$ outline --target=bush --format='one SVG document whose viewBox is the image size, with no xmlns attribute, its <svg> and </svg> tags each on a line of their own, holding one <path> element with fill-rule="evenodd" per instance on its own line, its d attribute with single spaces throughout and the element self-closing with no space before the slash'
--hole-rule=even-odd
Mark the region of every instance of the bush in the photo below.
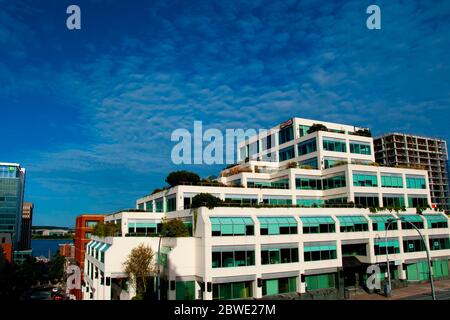
<svg viewBox="0 0 450 320">
<path fill-rule="evenodd" d="M 119 233 L 120 229 L 120 225 L 113 223 L 110 222 L 105 224 L 104 222 L 99 222 L 95 227 L 93 233 L 93 235 L 100 237 L 104 237 L 115 236 Z"/>
<path fill-rule="evenodd" d="M 308 134 L 318 131 L 327 131 L 327 127 L 325 125 L 318 123 L 319 124 L 314 123 L 307 131 L 307 135 Z"/>
<path fill-rule="evenodd" d="M 192 198 L 191 208 L 198 208 L 202 206 L 206 206 L 207 208 L 211 209 L 218 206 L 222 204 L 222 200 L 208 193 L 200 193 Z"/>
<path fill-rule="evenodd" d="M 172 172 L 167 176 L 165 181 L 172 187 L 185 183 L 197 184 L 200 180 L 200 176 L 195 173 L 182 170 L 184 171 L 176 171 Z"/>
<path fill-rule="evenodd" d="M 164 220 L 162 224 L 162 229 L 161 233 L 166 237 L 188 237 L 189 235 L 189 230 L 187 226 L 179 219 L 171 219 L 169 220 Z"/>
</svg>

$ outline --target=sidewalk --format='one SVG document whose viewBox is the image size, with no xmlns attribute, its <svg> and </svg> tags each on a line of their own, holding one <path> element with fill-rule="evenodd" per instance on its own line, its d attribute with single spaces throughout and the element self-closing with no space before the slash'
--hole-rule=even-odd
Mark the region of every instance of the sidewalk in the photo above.
<svg viewBox="0 0 450 320">
<path fill-rule="evenodd" d="M 390 300 L 407 299 L 408 297 L 412 297 L 420 295 L 431 295 L 431 289 L 429 283 L 423 283 L 419 284 L 409 284 L 408 287 L 397 289 L 392 290 L 392 296 L 388 298 L 381 294 L 376 293 L 370 294 L 364 292 L 358 293 L 354 296 L 347 300 Z M 450 280 L 441 280 L 434 282 L 435 291 L 437 295 L 441 292 L 446 292 L 450 291 Z"/>
</svg>

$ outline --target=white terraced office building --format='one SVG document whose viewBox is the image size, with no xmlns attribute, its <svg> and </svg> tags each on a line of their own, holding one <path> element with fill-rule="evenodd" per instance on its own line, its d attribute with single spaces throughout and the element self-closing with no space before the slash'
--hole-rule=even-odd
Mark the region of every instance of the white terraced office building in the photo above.
<svg viewBox="0 0 450 320">
<path fill-rule="evenodd" d="M 116 237 L 94 238 L 86 249 L 84 299 L 129 299 L 134 296 L 133 287 L 127 284 L 127 276 L 123 271 L 123 263 L 133 248 L 143 243 L 158 251 L 158 234 L 162 219 L 180 218 L 189 226 L 192 236 L 181 238 L 163 238 L 161 252 L 162 276 L 161 297 L 169 299 L 232 299 L 272 297 L 277 294 L 296 293 L 303 295 L 327 294 L 342 298 L 344 287 L 364 286 L 368 265 L 378 264 L 385 273 L 388 250 L 391 274 L 394 284 L 427 280 L 426 250 L 416 230 L 410 226 L 409 221 L 420 229 L 431 252 L 434 279 L 448 278 L 450 249 L 448 216 L 427 208 L 419 216 L 416 207 L 423 207 L 430 203 L 427 171 L 422 170 L 376 166 L 374 162 L 373 142 L 368 130 L 351 126 L 322 122 L 303 119 L 294 118 L 272 129 L 265 135 L 251 138 L 239 145 L 239 164 L 223 171 L 216 186 L 181 185 L 138 199 L 136 205 L 137 210 L 119 212 L 106 216 L 105 220 L 121 224 L 121 235 Z M 225 201 L 220 207 L 191 209 L 192 198 L 199 193 L 209 193 Z M 392 228 L 386 231 L 391 217 L 405 220 L 391 223 Z"/>
</svg>

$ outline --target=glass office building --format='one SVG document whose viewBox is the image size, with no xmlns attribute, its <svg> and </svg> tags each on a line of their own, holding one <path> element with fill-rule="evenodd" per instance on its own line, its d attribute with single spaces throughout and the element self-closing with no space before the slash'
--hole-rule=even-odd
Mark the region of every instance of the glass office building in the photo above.
<svg viewBox="0 0 450 320">
<path fill-rule="evenodd" d="M 18 249 L 21 233 L 22 208 L 23 204 L 25 179 L 25 169 L 21 168 L 19 164 L 7 163 L 0 163 L 0 232 L 6 232 L 11 234 L 14 250 Z"/>
</svg>

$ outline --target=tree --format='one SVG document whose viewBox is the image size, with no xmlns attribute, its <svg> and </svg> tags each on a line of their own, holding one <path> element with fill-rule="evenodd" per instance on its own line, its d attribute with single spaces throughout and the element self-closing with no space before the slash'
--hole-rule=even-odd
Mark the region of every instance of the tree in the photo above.
<svg viewBox="0 0 450 320">
<path fill-rule="evenodd" d="M 188 171 L 183 170 L 181 171 L 176 171 L 172 172 L 167 176 L 165 181 L 172 187 L 185 183 L 196 184 L 200 181 L 200 176 L 195 173 Z"/>
<path fill-rule="evenodd" d="M 138 298 L 144 296 L 147 290 L 147 283 L 148 279 L 154 271 L 154 252 L 150 247 L 143 244 L 141 244 L 132 250 L 127 259 L 123 264 L 124 268 L 124 272 L 127 274 L 131 284 L 132 284 L 136 291 L 136 295 Z"/>
<path fill-rule="evenodd" d="M 327 131 L 327 127 L 325 125 L 318 123 L 319 124 L 314 123 L 307 131 L 307 135 L 308 134 L 318 131 Z"/>
<path fill-rule="evenodd" d="M 198 208 L 202 206 L 206 206 L 207 208 L 211 209 L 218 206 L 223 203 L 222 200 L 208 193 L 200 193 L 193 197 L 192 200 L 191 204 L 191 208 Z"/>
<path fill-rule="evenodd" d="M 165 236 L 166 237 L 185 237 L 189 236 L 189 230 L 187 226 L 179 219 L 172 219 L 168 220 L 163 220 L 161 234 Z"/>
<path fill-rule="evenodd" d="M 65 258 L 58 253 L 60 252 L 56 252 L 56 253 L 49 262 L 48 269 L 48 276 L 50 280 L 59 280 L 63 278 L 64 272 L 64 268 Z"/>
<path fill-rule="evenodd" d="M 112 222 L 104 223 L 105 222 L 100 222 L 96 224 L 96 225 L 93 232 L 93 235 L 100 237 L 104 237 L 115 236 L 117 235 L 120 229 L 120 225 Z"/>
</svg>

